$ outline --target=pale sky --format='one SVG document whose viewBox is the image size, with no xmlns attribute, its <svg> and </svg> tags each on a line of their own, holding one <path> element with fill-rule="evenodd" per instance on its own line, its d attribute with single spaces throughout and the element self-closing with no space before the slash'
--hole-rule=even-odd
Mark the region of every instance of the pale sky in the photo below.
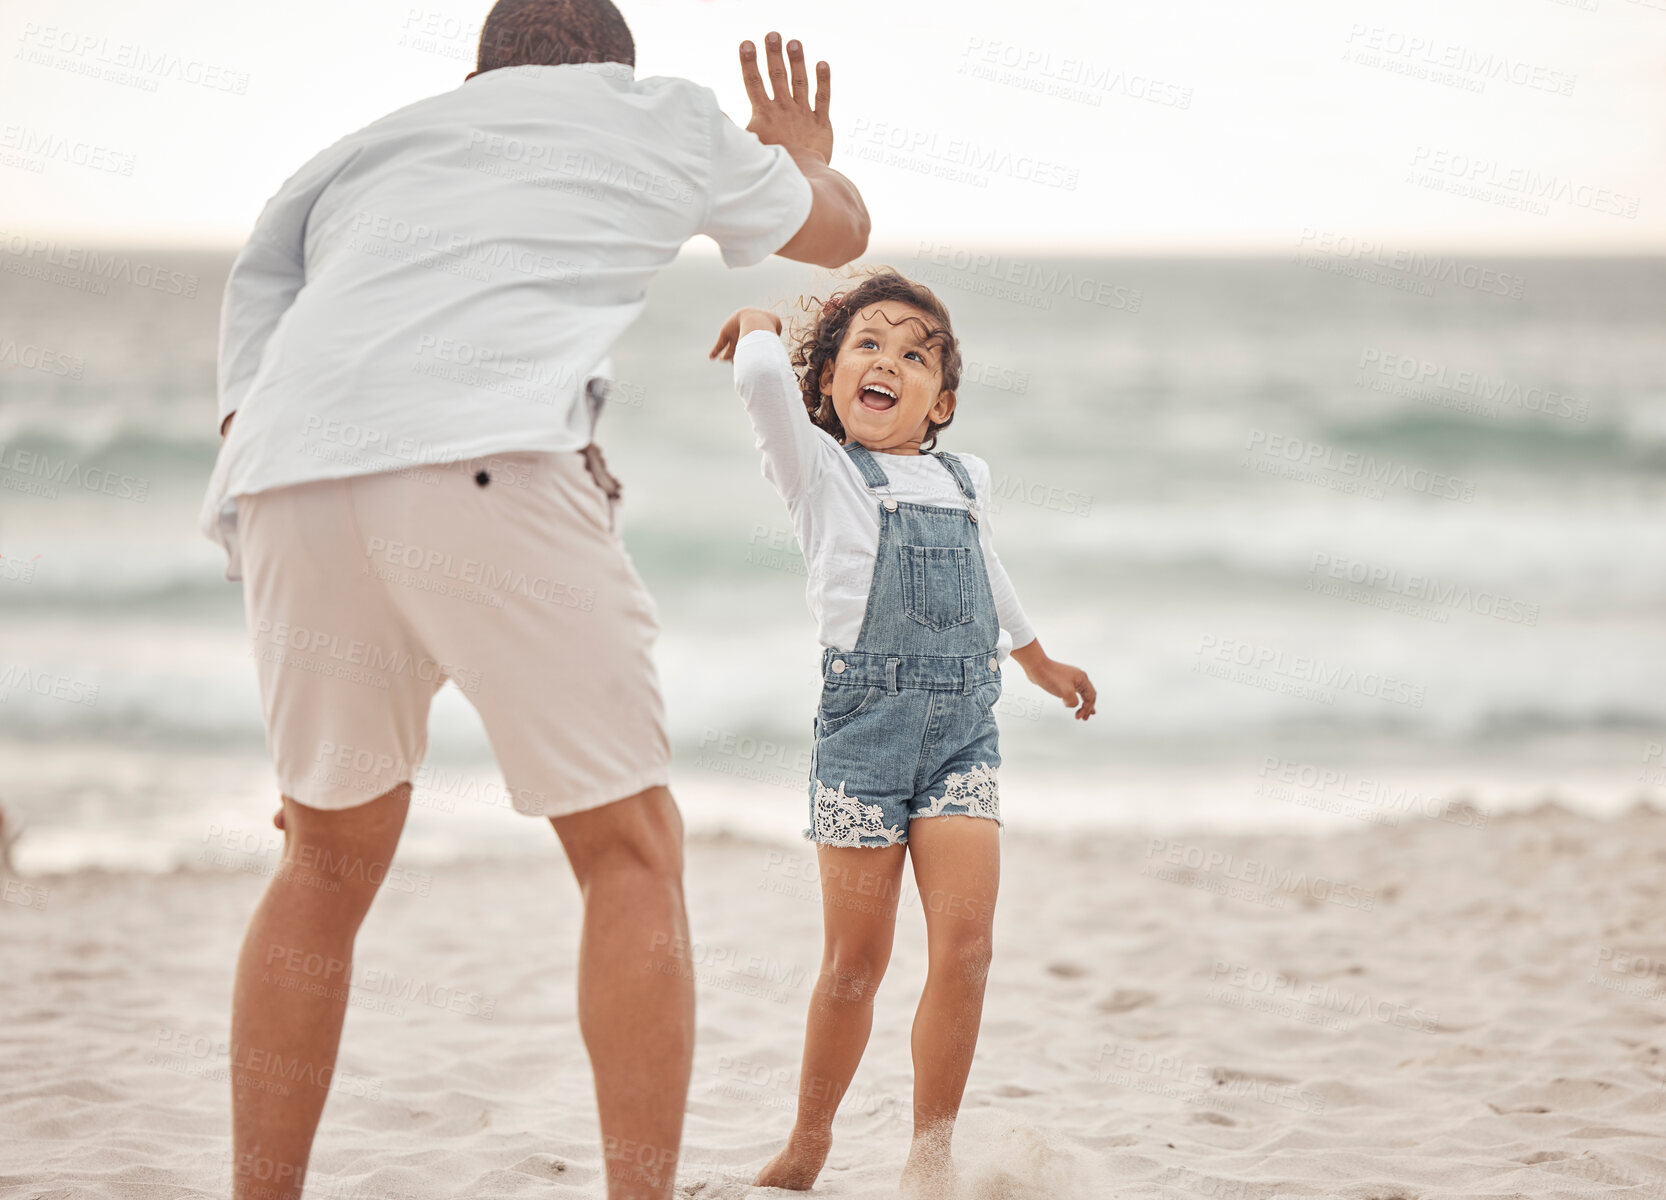
<svg viewBox="0 0 1666 1200">
<path fill-rule="evenodd" d="M 817 5 L 741 0 L 619 0 L 637 42 L 637 75 L 680 74 L 712 87 L 738 125 L 748 120 L 734 46 L 776 27 L 834 67 L 835 165 L 858 183 L 875 218 L 875 246 L 932 240 L 1065 251 L 1290 253 L 1308 230 L 1411 248 L 1541 252 L 1666 252 L 1666 0 L 1413 0 L 1355 4 L 1340 0 L 1166 0 L 1136 4 L 914 0 L 893 4 Z M 292 0 L 281 6 L 195 0 L 7 0 L 0 18 L 0 232 L 107 242 L 237 245 L 275 187 L 318 150 L 389 111 L 457 85 L 472 65 L 476 34 L 490 0 Z M 905 164 L 875 160 L 897 145 L 913 148 Z"/>
</svg>

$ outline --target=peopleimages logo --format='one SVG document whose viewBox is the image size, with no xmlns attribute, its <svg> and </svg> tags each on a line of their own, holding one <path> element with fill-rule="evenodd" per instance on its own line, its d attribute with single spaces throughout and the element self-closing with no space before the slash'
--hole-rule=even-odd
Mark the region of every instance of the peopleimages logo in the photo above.
<svg viewBox="0 0 1666 1200">
<path fill-rule="evenodd" d="M 47 454 L 0 444 L 0 487 L 55 498 L 59 487 L 75 488 L 143 503 L 148 498 L 148 480 L 81 463 L 67 458 L 53 459 Z"/>
<path fill-rule="evenodd" d="M 447 461 L 447 452 L 436 444 L 410 438 L 393 429 L 342 421 L 310 413 L 302 424 L 301 437 L 304 451 L 316 457 L 335 459 L 351 457 L 359 461 L 388 457 L 415 464 L 438 464 Z"/>
<path fill-rule="evenodd" d="M 1468 504 L 1474 500 L 1476 488 L 1473 482 L 1428 469 L 1352 450 L 1342 450 L 1324 443 L 1261 430 L 1252 430 L 1247 439 L 1244 466 L 1287 462 L 1308 471 L 1317 470 L 1329 472 L 1363 483 L 1400 487 L 1437 498 L 1452 499 Z M 1255 455 L 1265 456 L 1265 460 L 1256 460 Z"/>
<path fill-rule="evenodd" d="M 1405 354 L 1368 347 L 1362 349 L 1358 367 L 1362 375 L 1355 381 L 1374 390 L 1419 399 L 1419 387 L 1447 393 L 1474 403 L 1445 402 L 1444 406 L 1491 416 L 1512 408 L 1521 412 L 1582 422 L 1587 421 L 1590 401 L 1534 385 L 1527 386 L 1472 370 L 1458 369 Z"/>
<path fill-rule="evenodd" d="M 1437 1014 L 1400 1001 L 1322 982 L 1306 982 L 1273 970 L 1217 959 L 1210 971 L 1208 998 L 1342 1030 L 1349 1028 L 1332 1014 L 1361 1017 L 1418 1032 L 1432 1032 L 1440 1025 Z"/>
<path fill-rule="evenodd" d="M 41 556 L 38 554 L 27 560 L 21 560 L 15 557 L 0 556 L 0 581 L 16 582 L 26 584 L 34 582 L 36 570 L 36 562 Z"/>
<path fill-rule="evenodd" d="M 22 344 L 10 339 L 0 338 L 0 366 L 37 371 L 46 374 L 66 377 L 78 380 L 82 378 L 84 370 L 84 362 L 80 357 L 40 345 Z"/>
<path fill-rule="evenodd" d="M 32 274 L 24 265 L 81 273 L 104 283 L 117 282 L 164 294 L 195 298 L 200 281 L 195 273 L 174 270 L 141 260 L 137 261 L 127 254 L 71 245 L 61 245 L 57 240 L 0 230 L 0 254 L 13 261 L 0 260 L 0 270 L 25 275 Z"/>
<path fill-rule="evenodd" d="M 68 138 L 53 132 L 10 123 L 0 125 L 0 151 L 13 152 L 0 155 L 0 162 L 21 167 L 36 173 L 44 173 L 45 166 L 52 161 L 131 177 L 136 167 L 136 156 L 108 147 Z"/>
<path fill-rule="evenodd" d="M 631 167 L 619 162 L 599 159 L 585 152 L 480 130 L 471 130 L 468 139 L 469 151 L 529 170 L 567 178 L 578 184 L 589 185 L 687 204 L 693 203 L 699 195 L 689 181 L 678 177 Z"/>
<path fill-rule="evenodd" d="M 1432 283 L 1445 283 L 1486 294 L 1521 299 L 1525 286 L 1525 278 L 1484 264 L 1460 261 L 1441 254 L 1429 254 L 1406 247 L 1390 247 L 1377 240 L 1305 226 L 1300 234 L 1294 264 L 1325 269 L 1343 267 L 1364 269 L 1362 277 L 1374 282 L 1394 282 L 1395 286 L 1415 284 L 1425 296 L 1433 294 Z M 1395 273 L 1391 276 L 1377 276 L 1377 269 Z"/>
<path fill-rule="evenodd" d="M 1318 1093 L 1295 1088 L 1293 1084 L 1261 1078 L 1240 1077 L 1219 1067 L 1195 1062 L 1145 1046 L 1107 1043 L 1098 1048 L 1096 1080 L 1182 1099 L 1197 1099 L 1206 1103 L 1226 1099 L 1246 1098 L 1303 1112 L 1320 1113 L 1327 1107 L 1324 1097 Z M 1195 1189 L 1189 1194 L 1202 1196 L 1213 1194 Z"/>
<path fill-rule="evenodd" d="M 1460 80 L 1471 86 L 1467 90 L 1481 91 L 1487 82 L 1499 82 L 1563 96 L 1571 96 L 1577 83 L 1577 75 L 1511 57 L 1504 53 L 1446 41 L 1440 38 L 1354 23 L 1344 43 L 1364 55 L 1356 55 L 1351 61 L 1391 69 L 1398 65 L 1408 74 L 1437 81 Z"/>
<path fill-rule="evenodd" d="M 564 607 L 570 607 L 588 612 L 594 608 L 596 593 L 593 589 L 555 580 L 545 575 L 530 576 L 518 567 L 505 567 L 469 557 L 460 558 L 448 550 L 430 548 L 373 535 L 366 544 L 366 556 L 392 567 L 403 568 L 423 575 L 480 587 L 489 593 L 518 595 Z"/>
<path fill-rule="evenodd" d="M 1231 668 L 1238 668 L 1250 674 L 1242 682 L 1252 682 L 1254 675 L 1263 674 L 1325 691 L 1309 698 L 1344 692 L 1418 708 L 1423 708 L 1426 689 L 1424 685 L 1392 677 L 1377 671 L 1362 671 L 1310 655 L 1290 654 L 1281 648 L 1260 645 L 1206 634 L 1200 641 L 1194 670 L 1224 678 L 1232 677 Z"/>
<path fill-rule="evenodd" d="M 999 39 L 988 39 L 969 34 L 958 73 L 1096 107 L 1101 106 L 1106 94 L 1184 110 L 1191 108 L 1193 88 L 1110 67 L 1072 55 L 1055 55 L 1050 50 Z"/>
<path fill-rule="evenodd" d="M 584 276 L 581 264 L 546 253 L 539 253 L 496 239 L 485 239 L 470 233 L 444 229 L 390 215 L 357 210 L 348 225 L 357 250 L 437 269 L 465 266 L 483 268 L 470 276 L 480 280 L 490 279 L 493 271 L 504 269 L 520 274 L 562 283 L 579 282 Z"/>
<path fill-rule="evenodd" d="M 1475 589 L 1414 572 L 1403 572 L 1398 569 L 1322 552 L 1314 552 L 1308 569 L 1310 577 L 1304 586 L 1306 590 L 1352 598 L 1345 590 L 1327 588 L 1322 577 L 1402 597 L 1439 608 L 1451 608 L 1513 624 L 1537 626 L 1541 606 L 1509 598 L 1487 589 Z"/>
<path fill-rule="evenodd" d="M 857 143 L 857 157 L 890 165 L 915 168 L 956 181 L 986 186 L 990 177 L 1003 177 L 1073 192 L 1078 188 L 1081 170 L 1073 165 L 1051 161 L 1008 147 L 984 144 L 965 137 L 946 137 L 935 130 L 911 127 L 890 121 L 859 118 L 851 129 L 850 138 Z"/>
<path fill-rule="evenodd" d="M 1375 908 L 1378 890 L 1257 859 L 1245 859 L 1219 848 L 1200 846 L 1163 838 L 1154 838 L 1149 841 L 1145 854 L 1147 860 L 1226 880 L 1251 884 L 1270 892 L 1288 892 L 1317 901 L 1368 912 Z M 1142 867 L 1142 874 L 1151 873 Z"/>
<path fill-rule="evenodd" d="M 1451 801 L 1424 789 L 1356 775 L 1338 769 L 1266 755 L 1259 773 L 1262 782 L 1255 788 L 1255 794 L 1326 811 L 1341 811 L 1347 815 L 1362 816 L 1346 810 L 1355 805 L 1367 810 L 1363 818 L 1394 826 L 1400 814 L 1410 814 L 1463 827 L 1482 829 L 1489 815 L 1466 800 Z"/>
<path fill-rule="evenodd" d="M 66 60 L 85 59 L 87 64 L 78 73 L 101 77 L 113 82 L 142 86 L 143 90 L 155 91 L 159 79 L 171 79 L 225 93 L 245 95 L 249 81 L 249 74 L 199 59 L 131 42 L 113 40 L 102 34 L 28 21 L 20 38 L 25 48 L 56 58 L 33 58 L 42 65 L 63 66 Z"/>
<path fill-rule="evenodd" d="M 1137 313 L 1143 304 L 1143 293 L 1138 289 L 1121 286 L 1053 264 L 1046 264 L 995 253 L 956 246 L 923 239 L 917 244 L 915 258 L 971 277 L 1038 293 L 1043 298 L 1056 296 Z"/>
<path fill-rule="evenodd" d="M 411 370 L 429 377 L 544 404 L 553 404 L 569 396 L 580 384 L 581 374 L 571 363 L 550 361 L 509 353 L 498 348 L 422 332 L 415 345 Z"/>
<path fill-rule="evenodd" d="M 39 670 L 14 662 L 0 662 L 0 703 L 8 702 L 12 695 L 28 693 L 90 707 L 97 704 L 99 686 L 44 670 Z"/>
<path fill-rule="evenodd" d="M 477 693 L 481 680 L 480 671 L 424 656 L 416 657 L 403 648 L 392 649 L 330 631 L 263 619 L 257 622 L 250 653 L 292 668 L 333 675 L 386 690 L 390 685 L 386 675 L 405 675 L 425 681 L 442 682 L 449 677 L 466 694 Z"/>
<path fill-rule="evenodd" d="M 1544 215 L 1549 202 L 1633 220 L 1638 216 L 1639 198 L 1522 165 L 1501 163 L 1496 160 L 1440 147 L 1418 145 L 1408 165 L 1413 173 L 1423 172 L 1417 181 L 1426 186 L 1447 185 L 1440 190 L 1519 207 Z"/>
<path fill-rule="evenodd" d="M 1004 475 L 991 482 L 991 511 L 999 512 L 1006 501 L 1016 501 L 1068 515 L 1087 517 L 1091 514 L 1092 496 L 1039 481 L 1026 481 L 1020 477 Z"/>
</svg>

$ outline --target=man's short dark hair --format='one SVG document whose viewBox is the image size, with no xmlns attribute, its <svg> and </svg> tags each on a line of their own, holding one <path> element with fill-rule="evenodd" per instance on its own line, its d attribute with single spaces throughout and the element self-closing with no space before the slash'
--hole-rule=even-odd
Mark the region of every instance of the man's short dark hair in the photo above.
<svg viewBox="0 0 1666 1200">
<path fill-rule="evenodd" d="M 634 41 L 622 15 L 610 0 L 498 0 L 482 24 L 476 72 L 521 65 L 555 65 L 590 62 L 618 62 L 634 66 Z"/>
</svg>

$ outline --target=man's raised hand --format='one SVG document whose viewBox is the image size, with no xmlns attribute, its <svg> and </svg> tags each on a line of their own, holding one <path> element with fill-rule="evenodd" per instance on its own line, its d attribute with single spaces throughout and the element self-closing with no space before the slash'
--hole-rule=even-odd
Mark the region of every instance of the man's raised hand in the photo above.
<svg viewBox="0 0 1666 1200">
<path fill-rule="evenodd" d="M 740 60 L 743 80 L 753 113 L 746 128 L 766 144 L 781 144 L 789 150 L 804 150 L 818 155 L 824 163 L 830 160 L 834 137 L 829 116 L 830 70 L 825 60 L 816 64 L 816 97 L 812 106 L 802 47 L 797 40 L 786 43 L 787 63 L 783 62 L 781 36 L 772 30 L 765 38 L 769 89 L 761 78 L 753 44 L 747 40 L 740 44 Z"/>
</svg>

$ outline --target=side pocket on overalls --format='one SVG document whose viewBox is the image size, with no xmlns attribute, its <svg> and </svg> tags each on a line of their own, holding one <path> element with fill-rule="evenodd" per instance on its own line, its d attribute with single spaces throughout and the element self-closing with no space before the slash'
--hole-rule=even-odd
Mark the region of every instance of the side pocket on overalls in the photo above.
<svg viewBox="0 0 1666 1200">
<path fill-rule="evenodd" d="M 884 690 L 876 686 L 836 686 L 824 683 L 817 716 L 818 733 L 836 730 L 869 709 Z"/>
</svg>

